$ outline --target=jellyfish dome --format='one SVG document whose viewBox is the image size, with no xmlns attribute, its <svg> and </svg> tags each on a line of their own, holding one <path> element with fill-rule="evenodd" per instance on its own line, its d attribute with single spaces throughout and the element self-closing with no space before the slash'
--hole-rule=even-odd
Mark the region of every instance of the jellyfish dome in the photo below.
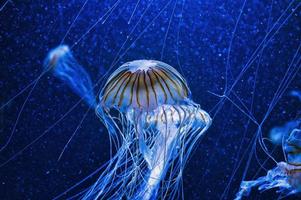
<svg viewBox="0 0 301 200">
<path fill-rule="evenodd" d="M 199 139 L 211 124 L 211 119 L 208 113 L 200 108 L 198 104 L 194 103 L 190 97 L 190 91 L 184 78 L 171 66 L 162 62 L 153 60 L 136 60 L 122 65 L 109 77 L 99 96 L 99 103 L 96 108 L 96 113 L 107 129 L 111 143 L 116 148 L 116 153 L 109 161 L 96 182 L 82 193 L 82 199 L 155 199 L 159 197 L 163 199 L 177 199 L 183 196 L 181 188 L 183 171 L 188 158 Z"/>
<path fill-rule="evenodd" d="M 105 107 L 117 107 L 120 109 L 130 108 L 144 110 L 151 110 L 161 105 L 166 104 L 173 105 L 180 104 L 188 98 L 190 94 L 186 81 L 184 79 L 174 68 L 167 64 L 156 60 L 137 60 L 125 63 L 110 76 L 104 88 L 103 95 L 100 97 L 102 102 Z"/>
<path fill-rule="evenodd" d="M 70 50 L 68 46 L 66 45 L 61 45 L 53 49 L 49 52 L 44 64 L 45 68 L 47 66 L 51 68 L 54 68 L 57 64 L 57 62 L 67 54 L 71 51 Z"/>
</svg>

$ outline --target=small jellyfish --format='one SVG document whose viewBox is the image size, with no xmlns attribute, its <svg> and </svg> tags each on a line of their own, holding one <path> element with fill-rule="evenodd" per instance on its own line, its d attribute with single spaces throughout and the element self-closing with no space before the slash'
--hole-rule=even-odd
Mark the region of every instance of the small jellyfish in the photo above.
<svg viewBox="0 0 301 200">
<path fill-rule="evenodd" d="M 86 71 L 76 60 L 72 54 L 68 46 L 66 45 L 60 45 L 49 52 L 44 62 L 44 70 L 53 72 L 54 76 L 58 78 L 64 82 L 67 83 L 70 88 L 86 102 L 89 106 L 94 107 L 96 106 L 96 101 L 91 80 L 90 77 Z"/>
<path fill-rule="evenodd" d="M 106 127 L 117 152 L 110 160 L 97 180 L 93 185 L 76 195 L 82 199 L 139 199 L 144 200 L 161 198 L 166 199 L 178 199 L 181 194 L 182 174 L 189 155 L 201 137 L 211 124 L 211 119 L 208 113 L 201 109 L 199 105 L 193 102 L 190 97 L 190 91 L 184 78 L 172 67 L 162 62 L 153 60 L 136 60 L 122 65 L 110 76 L 100 95 L 100 101 L 96 108 L 97 114 Z M 63 193 L 67 193 L 70 189 Z"/>
<path fill-rule="evenodd" d="M 252 187 L 258 187 L 258 190 L 263 191 L 275 188 L 278 188 L 278 191 L 281 195 L 286 196 L 299 193 L 301 192 L 301 129 L 294 129 L 290 134 L 288 138 L 285 142 L 283 147 L 284 153 L 285 151 L 286 162 L 279 162 L 276 167 L 268 171 L 266 176 L 260 177 L 258 179 L 250 181 L 242 181 L 239 192 L 236 195 L 236 200 L 240 200 L 243 196 L 247 196 L 250 194 Z"/>
</svg>

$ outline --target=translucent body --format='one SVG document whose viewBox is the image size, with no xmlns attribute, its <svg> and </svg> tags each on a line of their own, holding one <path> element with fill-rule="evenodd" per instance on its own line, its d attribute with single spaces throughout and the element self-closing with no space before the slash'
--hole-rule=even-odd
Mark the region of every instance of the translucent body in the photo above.
<svg viewBox="0 0 301 200">
<path fill-rule="evenodd" d="M 67 83 L 70 88 L 78 95 L 83 98 L 86 103 L 92 107 L 96 107 L 96 100 L 93 91 L 92 83 L 90 77 L 83 67 L 76 61 L 70 50 L 68 46 L 64 45 L 61 45 L 51 50 L 47 56 L 44 62 L 44 66 L 45 70 L 51 70 L 55 76 L 64 82 Z"/>
<path fill-rule="evenodd" d="M 252 187 L 258 187 L 258 190 L 263 191 L 268 190 L 274 188 L 279 188 L 278 192 L 285 196 L 295 194 L 301 192 L 301 129 L 294 129 L 288 138 L 285 142 L 283 148 L 287 158 L 287 162 L 279 162 L 276 167 L 268 171 L 266 176 L 264 176 L 252 181 L 243 181 L 241 184 L 240 189 L 236 196 L 236 200 L 240 200 L 243 196 L 247 196 L 250 194 Z"/>
<path fill-rule="evenodd" d="M 97 198 L 112 199 L 120 199 L 124 198 L 131 199 L 156 199 L 157 195 L 168 199 L 176 199 L 180 193 L 181 180 L 184 166 L 190 153 L 198 140 L 208 128 L 212 122 L 210 116 L 197 105 L 191 102 L 187 102 L 187 105 L 162 105 L 150 112 L 145 112 L 141 113 L 137 116 L 136 110 L 130 109 L 125 113 L 118 112 L 118 119 L 114 120 L 110 113 L 104 113 L 101 107 L 97 109 L 99 117 L 103 120 L 105 124 L 111 124 L 107 126 L 110 135 L 115 135 L 115 144 L 118 144 L 118 150 L 116 154 L 110 161 L 106 169 L 101 175 L 97 182 L 89 189 L 83 199 L 93 199 Z"/>
</svg>

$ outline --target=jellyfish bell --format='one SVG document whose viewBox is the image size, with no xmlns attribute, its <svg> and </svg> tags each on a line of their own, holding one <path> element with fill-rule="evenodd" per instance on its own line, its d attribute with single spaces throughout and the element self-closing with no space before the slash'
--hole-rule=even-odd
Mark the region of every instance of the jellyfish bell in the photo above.
<svg viewBox="0 0 301 200">
<path fill-rule="evenodd" d="M 45 69 L 52 69 L 56 67 L 59 60 L 63 58 L 64 56 L 70 52 L 70 50 L 68 46 L 66 45 L 59 45 L 59 46 L 51 50 L 50 51 L 47 56 L 44 62 L 44 65 Z"/>
<path fill-rule="evenodd" d="M 115 145 L 117 150 L 116 155 L 112 157 L 106 169 L 100 176 L 96 183 L 87 190 L 84 199 L 105 198 L 109 197 L 115 199 L 154 199 L 160 194 L 166 197 L 164 199 L 175 199 L 179 194 L 182 175 L 187 159 L 198 140 L 209 127 L 211 123 L 211 119 L 208 113 L 201 109 L 199 105 L 193 102 L 190 96 L 190 91 L 185 80 L 174 68 L 167 64 L 159 61 L 151 60 L 136 60 L 122 65 L 109 77 L 100 94 L 99 99 L 99 103 L 96 108 L 96 112 L 99 117 L 105 126 Z"/>
<path fill-rule="evenodd" d="M 152 110 L 161 105 L 166 104 L 171 105 L 180 104 L 189 98 L 190 94 L 186 81 L 184 79 L 174 68 L 167 64 L 159 61 L 151 60 L 136 60 L 134 61 L 125 63 L 114 72 L 109 78 L 100 97 L 100 100 L 103 106 L 109 108 L 114 107 L 123 110 L 130 108 L 131 109 L 146 111 L 147 110 Z"/>
</svg>

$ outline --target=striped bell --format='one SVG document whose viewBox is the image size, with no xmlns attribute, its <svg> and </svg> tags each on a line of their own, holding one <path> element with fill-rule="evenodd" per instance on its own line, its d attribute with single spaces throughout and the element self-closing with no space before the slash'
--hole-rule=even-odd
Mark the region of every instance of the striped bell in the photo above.
<svg viewBox="0 0 301 200">
<path fill-rule="evenodd" d="M 130 108 L 146 111 L 147 110 L 152 110 L 163 104 L 174 105 L 180 104 L 188 98 L 190 94 L 189 89 L 185 80 L 174 68 L 167 64 L 159 61 L 151 60 L 136 60 L 134 61 L 128 62 L 119 67 L 108 79 L 100 96 L 100 100 L 103 106 L 107 108 L 113 107 L 122 110 Z"/>
</svg>

